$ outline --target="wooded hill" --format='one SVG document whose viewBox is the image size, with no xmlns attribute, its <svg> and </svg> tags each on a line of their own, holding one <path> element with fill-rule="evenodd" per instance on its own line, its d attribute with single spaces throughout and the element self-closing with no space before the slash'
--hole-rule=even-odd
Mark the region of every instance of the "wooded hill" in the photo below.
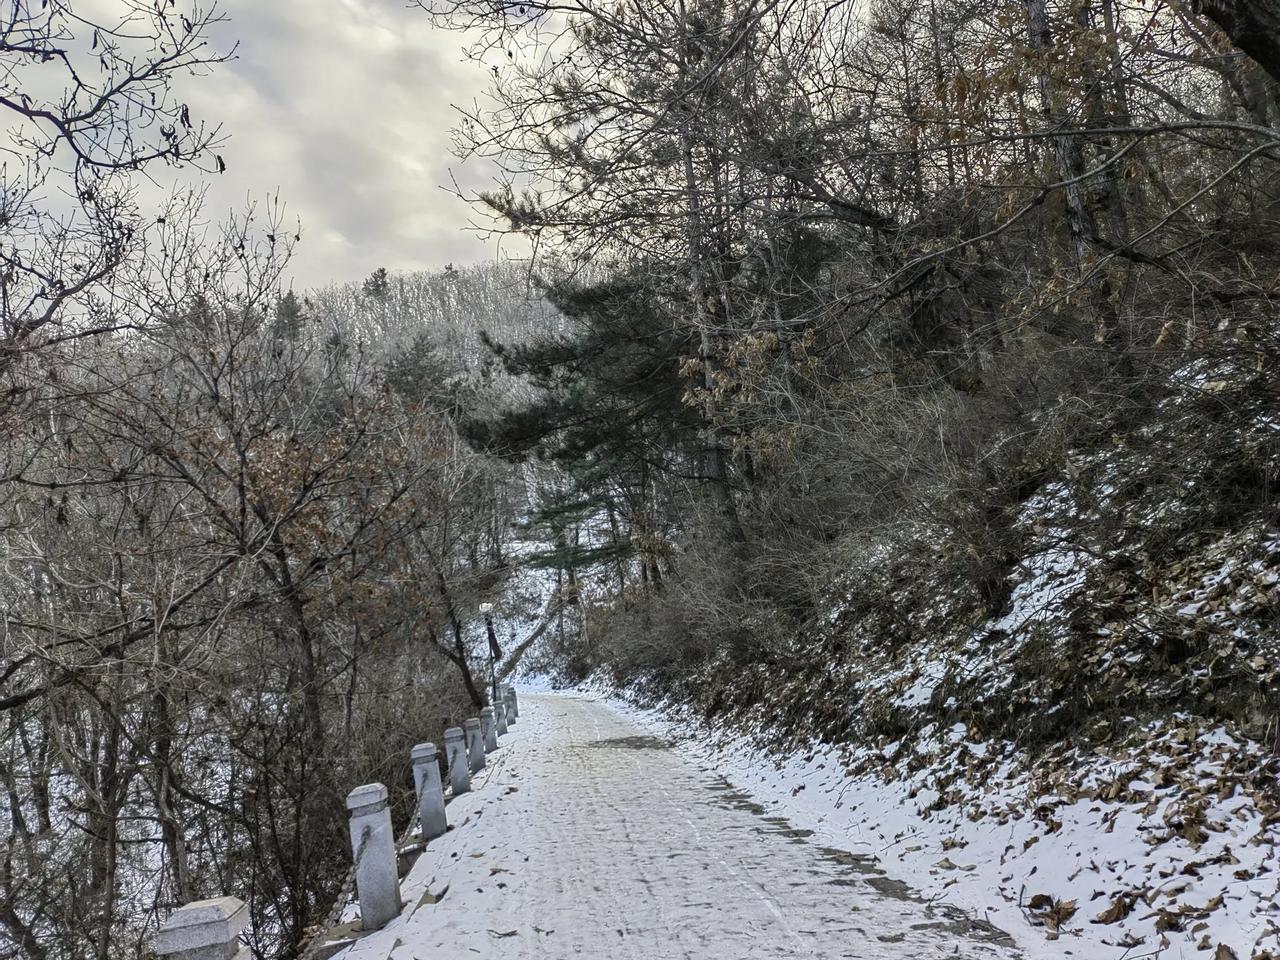
<svg viewBox="0 0 1280 960">
<path fill-rule="evenodd" d="M 629 12 L 577 3 L 566 21 L 525 4 L 489 35 L 511 62 L 494 77 L 495 109 L 475 114 L 459 131 L 464 146 L 507 165 L 512 183 L 484 198 L 510 229 L 531 234 L 548 254 L 546 294 L 566 319 L 563 333 L 495 345 L 506 368 L 535 386 L 533 399 L 466 425 L 476 443 L 503 456 L 549 458 L 575 482 L 543 505 L 544 524 L 593 527 L 576 549 L 594 553 L 593 646 L 563 651 L 578 675 L 598 664 L 675 680 L 714 662 L 768 685 L 792 669 L 828 670 L 867 653 L 841 632 L 875 621 L 866 643 L 910 649 L 943 629 L 967 633 L 995 656 L 1040 621 L 978 629 L 1018 609 L 1018 588 L 1053 569 L 1086 582 L 1089 600 L 1053 595 L 1046 604 L 1081 607 L 1026 653 L 1034 671 L 1062 670 L 1042 735 L 1059 736 L 1124 688 L 1088 658 L 1093 645 L 1122 649 L 1123 672 L 1163 678 L 1124 693 L 1124 712 L 1168 711 L 1175 695 L 1262 738 L 1275 735 L 1275 603 L 1266 574 L 1249 580 L 1252 600 L 1217 617 L 1169 610 L 1211 563 L 1274 566 L 1277 380 L 1275 151 L 1280 140 L 1280 87 L 1255 33 L 1266 5 L 1175 5 L 1116 2 L 941 4 L 896 0 L 865 5 L 678 3 Z M 482 24 L 481 6 L 455 2 L 435 12 L 444 22 Z M 1026 729 L 1027 717 L 1004 707 L 982 718 L 991 730 Z M 1210 698 L 1185 679 L 1210 666 L 1226 687 Z M 926 630 L 911 622 L 925 608 L 936 623 Z M 538 188 L 515 189 L 534 170 Z M 579 566 L 568 545 L 561 566 Z"/>
<path fill-rule="evenodd" d="M 1133 746 L 1131 773 L 1161 784 L 1153 810 L 1198 849 L 1206 816 L 1200 764 L 1227 742 L 1224 796 L 1248 795 L 1256 844 L 1277 826 L 1276 756 L 1280 749 L 1280 543 L 1276 496 L 1280 451 L 1276 226 L 1280 96 L 1271 5 L 1076 2 L 811 4 L 787 3 L 567 4 L 566 22 L 534 5 L 500 4 L 509 18 L 491 33 L 497 107 L 472 114 L 459 133 L 467 149 L 506 166 L 511 181 L 484 198 L 508 229 L 530 235 L 558 266 L 546 289 L 569 323 L 562 334 L 497 347 L 506 368 L 538 387 L 533 399 L 466 428 L 480 446 L 504 456 L 550 459 L 574 481 L 542 504 L 552 563 L 576 576 L 582 628 L 549 655 L 570 680 L 596 672 L 787 742 L 814 737 L 889 751 L 850 759 L 853 770 L 886 764 L 890 778 L 947 757 L 933 738 L 959 724 L 987 754 L 938 777 L 942 805 L 968 802 L 1009 760 L 1042 791 L 1070 784 L 1070 796 L 1101 796 L 1090 751 Z M 1198 907 L 1173 905 L 1151 937 L 1204 937 Z M 477 3 L 432 4 L 450 22 L 493 27 Z M 1230 881 L 1264 886 L 1274 864 Z M 1124 887 L 1116 920 L 1145 895 Z M 1052 897 L 1034 912 L 1057 930 Z"/>
</svg>

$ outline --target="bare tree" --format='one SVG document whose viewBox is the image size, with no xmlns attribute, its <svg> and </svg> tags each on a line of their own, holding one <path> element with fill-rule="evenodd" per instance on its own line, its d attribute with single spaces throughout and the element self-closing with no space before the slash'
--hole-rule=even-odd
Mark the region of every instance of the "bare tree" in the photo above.
<svg viewBox="0 0 1280 960">
<path fill-rule="evenodd" d="M 221 17 L 215 6 L 125 1 L 111 18 L 87 16 L 66 0 L 19 0 L 7 6 L 0 27 L 0 107 L 10 120 L 0 183 L 0 345 L 5 367 L 39 333 L 57 338 L 120 328 L 110 309 L 112 274 L 138 253 L 155 220 L 138 209 L 132 186 L 135 176 L 155 164 L 221 169 L 222 159 L 210 152 L 218 141 L 218 128 L 193 115 L 172 89 L 175 77 L 204 71 L 230 56 L 211 48 L 206 33 Z M 67 324 L 60 332 L 49 334 L 48 329 Z"/>
</svg>

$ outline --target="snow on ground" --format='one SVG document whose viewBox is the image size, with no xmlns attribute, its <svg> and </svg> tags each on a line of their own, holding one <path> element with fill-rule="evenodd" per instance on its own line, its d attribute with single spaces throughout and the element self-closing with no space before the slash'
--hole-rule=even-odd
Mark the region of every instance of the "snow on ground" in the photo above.
<svg viewBox="0 0 1280 960">
<path fill-rule="evenodd" d="M 1029 959 L 1071 957 L 1087 960 L 1135 960 L 1139 957 L 1270 957 L 1280 950 L 1280 879 L 1274 829 L 1222 771 L 1238 744 L 1220 731 L 1174 735 L 1153 745 L 1157 751 L 1198 751 L 1204 759 L 1192 769 L 1209 788 L 1199 802 L 1187 804 L 1172 783 L 1139 781 L 1128 758 L 1096 758 L 1072 777 L 1092 782 L 1092 790 L 1066 784 L 1057 794 L 1004 769 L 987 794 L 964 794 L 962 783 L 944 776 L 992 749 L 992 745 L 967 742 L 963 726 L 935 733 L 935 756 L 922 756 L 897 780 L 846 773 L 859 751 L 805 743 L 782 755 L 764 752 L 743 738 L 715 732 L 673 716 L 613 700 L 610 704 L 656 736 L 678 740 L 677 750 L 695 762 L 717 771 L 772 815 L 815 833 L 811 841 L 872 857 L 889 876 L 907 882 L 930 903 L 955 905 L 1013 935 Z"/>
<path fill-rule="evenodd" d="M 701 753 L 651 734 L 619 713 L 620 707 L 581 697 L 524 693 L 518 722 L 492 762 L 479 789 L 450 803 L 451 832 L 428 846 L 401 885 L 407 906 L 399 918 L 340 955 L 344 959 L 449 957 L 634 960 L 800 958 L 1013 960 L 1016 955 L 1000 932 L 945 907 L 925 903 L 875 868 L 862 843 L 851 849 L 792 825 L 730 785 Z M 642 721 L 652 729 L 659 722 L 649 714 Z"/>
</svg>

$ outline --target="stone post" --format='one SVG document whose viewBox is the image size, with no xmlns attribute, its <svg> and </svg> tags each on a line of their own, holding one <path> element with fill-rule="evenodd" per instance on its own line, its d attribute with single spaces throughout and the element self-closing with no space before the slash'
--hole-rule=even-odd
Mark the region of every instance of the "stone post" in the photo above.
<svg viewBox="0 0 1280 960">
<path fill-rule="evenodd" d="M 492 753 L 498 749 L 498 743 L 496 729 L 495 712 L 493 706 L 486 706 L 481 711 L 481 721 L 486 753 Z"/>
<path fill-rule="evenodd" d="M 451 788 L 455 797 L 470 791 L 470 774 L 464 737 L 462 728 L 453 727 L 446 730 L 444 734 L 446 761 L 448 768 Z"/>
<path fill-rule="evenodd" d="M 507 709 L 509 726 L 514 724 L 519 715 L 517 696 L 513 685 L 507 685 L 503 689 L 503 699 Z"/>
<path fill-rule="evenodd" d="M 447 831 L 447 818 L 436 746 L 432 743 L 421 743 L 412 748 L 411 755 L 422 837 L 426 842 L 439 837 Z"/>
<path fill-rule="evenodd" d="M 464 726 L 468 752 L 470 772 L 474 775 L 485 767 L 485 747 L 480 718 L 469 718 L 464 721 Z"/>
<path fill-rule="evenodd" d="M 500 699 L 494 704 L 496 727 L 496 731 L 499 736 L 508 734 L 507 712 L 505 703 Z"/>
<path fill-rule="evenodd" d="M 247 905 L 232 896 L 192 902 L 174 911 L 160 927 L 156 938 L 155 953 L 164 960 L 251 960 L 251 950 L 239 942 L 238 936 L 248 925 L 249 917 Z"/>
<path fill-rule="evenodd" d="M 349 826 L 355 866 L 357 898 L 362 930 L 378 930 L 399 915 L 403 906 L 400 895 L 395 843 L 386 787 L 378 782 L 357 787 L 346 797 L 350 819 Z"/>
</svg>

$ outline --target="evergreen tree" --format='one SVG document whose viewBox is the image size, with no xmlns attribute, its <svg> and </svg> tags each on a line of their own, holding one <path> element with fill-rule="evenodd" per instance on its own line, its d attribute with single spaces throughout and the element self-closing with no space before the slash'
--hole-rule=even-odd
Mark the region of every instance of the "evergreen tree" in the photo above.
<svg viewBox="0 0 1280 960">
<path fill-rule="evenodd" d="M 443 359 L 427 333 L 419 333 L 411 342 L 406 349 L 392 356 L 385 369 L 384 377 L 389 387 L 399 396 L 414 403 L 424 404 L 442 413 L 462 406 L 463 395 L 470 392 L 463 387 L 461 371 L 455 370 Z"/>
<path fill-rule="evenodd" d="M 303 305 L 293 290 L 289 290 L 278 298 L 275 306 L 274 327 L 274 335 L 277 340 L 284 340 L 295 341 L 299 338 L 306 320 Z"/>
<path fill-rule="evenodd" d="M 464 426 L 464 434 L 477 446 L 513 459 L 537 458 L 554 462 L 568 482 L 567 487 L 548 492 L 531 516 L 531 526 L 542 530 L 551 548 L 533 561 L 567 570 L 639 556 L 646 576 L 656 576 L 661 485 L 676 479 L 704 485 L 708 425 L 697 408 L 687 403 L 682 364 L 696 348 L 695 332 L 673 322 L 673 313 L 685 304 L 680 297 L 656 288 L 648 271 L 637 268 L 589 285 L 565 283 L 552 286 L 546 295 L 564 316 L 569 331 L 513 346 L 486 341 L 509 373 L 524 379 L 537 389 L 531 399 L 486 419 L 474 418 Z M 592 517 L 610 517 L 609 535 L 576 543 L 568 531 Z"/>
</svg>

